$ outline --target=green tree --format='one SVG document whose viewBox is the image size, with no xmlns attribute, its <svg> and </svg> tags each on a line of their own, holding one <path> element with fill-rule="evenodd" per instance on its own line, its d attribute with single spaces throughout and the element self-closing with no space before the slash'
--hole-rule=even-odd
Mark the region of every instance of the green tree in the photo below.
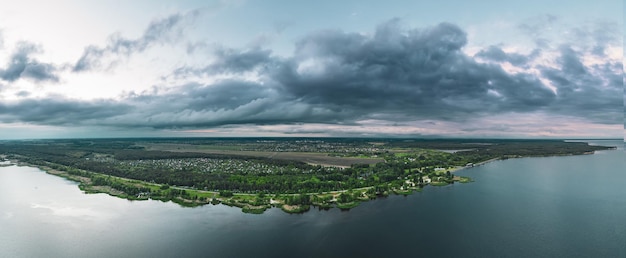
<svg viewBox="0 0 626 258">
<path fill-rule="evenodd" d="M 219 195 L 222 197 L 232 197 L 234 195 L 232 191 L 224 190 L 223 190 L 219 192 Z"/>
</svg>

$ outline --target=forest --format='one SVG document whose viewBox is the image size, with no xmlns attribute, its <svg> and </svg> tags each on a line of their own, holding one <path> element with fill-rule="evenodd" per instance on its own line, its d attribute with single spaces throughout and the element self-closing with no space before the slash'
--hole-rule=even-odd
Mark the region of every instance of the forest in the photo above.
<svg viewBox="0 0 626 258">
<path fill-rule="evenodd" d="M 38 166 L 64 171 L 71 175 L 88 178 L 91 186 L 106 186 L 126 196 L 167 199 L 176 198 L 198 200 L 198 196 L 189 195 L 188 190 L 220 193 L 222 197 L 230 197 L 234 194 L 252 194 L 258 197 L 251 201 L 255 204 L 269 204 L 268 195 L 286 194 L 282 201 L 287 205 L 308 205 L 314 201 L 326 205 L 332 200 L 342 204 L 395 192 L 418 190 L 427 185 L 444 185 L 471 180 L 452 175 L 455 170 L 490 160 L 530 156 L 575 155 L 591 153 L 612 147 L 593 146 L 583 142 L 569 142 L 553 140 L 502 140 L 448 139 L 444 140 L 317 138 L 307 139 L 275 138 L 206 138 L 196 139 L 180 138 L 158 139 L 86 139 L 22 141 L 0 141 L 0 153 L 7 159 Z M 308 163 L 304 154 L 301 161 L 258 156 L 245 156 L 246 151 L 277 152 L 296 152 L 304 150 L 308 153 L 323 153 L 348 157 L 381 158 L 382 162 L 374 164 L 354 164 L 348 167 L 339 167 Z M 187 146 L 200 146 L 207 149 L 216 148 L 243 149 L 235 155 L 184 151 Z M 144 146 L 164 143 L 177 145 L 177 151 L 149 150 Z M 309 198 L 309 194 L 339 191 L 337 195 L 327 200 L 318 195 Z M 162 186 L 157 188 L 139 184 L 131 184 L 115 178 L 134 180 Z M 204 202 L 209 203 L 213 198 L 207 198 Z"/>
</svg>

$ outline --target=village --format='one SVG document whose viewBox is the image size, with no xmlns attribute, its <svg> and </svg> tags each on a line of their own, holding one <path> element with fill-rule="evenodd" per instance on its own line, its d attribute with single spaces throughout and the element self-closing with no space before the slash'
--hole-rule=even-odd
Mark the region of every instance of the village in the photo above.
<svg viewBox="0 0 626 258">
<path fill-rule="evenodd" d="M 173 201 L 185 206 L 193 206 L 222 203 L 227 205 L 241 207 L 244 212 L 259 213 L 270 207 L 280 207 L 289 213 L 306 211 L 309 207 L 351 209 L 361 202 L 392 194 L 407 195 L 427 187 L 473 182 L 470 178 L 455 174 L 459 169 L 469 168 L 500 159 L 529 156 L 582 154 L 607 147 L 560 141 L 490 141 L 483 143 L 444 140 L 440 141 L 390 140 L 383 142 L 354 139 L 202 139 L 193 141 L 189 139 L 174 139 L 136 140 L 128 139 L 94 140 L 49 140 L 38 142 L 10 142 L 0 145 L 0 165 L 25 164 L 38 167 L 53 174 L 79 182 L 81 190 L 91 193 L 105 193 L 127 199 Z M 335 157 L 342 152 L 346 157 Z"/>
</svg>

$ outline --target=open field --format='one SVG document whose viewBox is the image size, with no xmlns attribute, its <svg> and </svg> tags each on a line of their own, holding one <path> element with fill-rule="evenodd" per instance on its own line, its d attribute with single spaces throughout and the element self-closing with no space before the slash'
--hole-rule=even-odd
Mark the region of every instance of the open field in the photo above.
<svg viewBox="0 0 626 258">
<path fill-rule="evenodd" d="M 312 165 L 316 165 L 348 168 L 353 164 L 375 164 L 380 162 L 384 162 L 384 158 L 350 157 L 336 157 L 330 156 L 326 153 L 302 152 L 279 152 L 257 151 L 247 151 L 233 150 L 236 148 L 234 147 L 225 148 L 224 146 L 217 146 L 213 148 L 214 146 L 201 145 L 181 144 L 155 143 L 148 143 L 139 145 L 149 150 L 160 151 L 183 152 L 191 152 L 211 154 L 220 154 L 241 156 L 254 157 L 259 157 L 284 160 L 290 160 L 303 162 Z"/>
</svg>

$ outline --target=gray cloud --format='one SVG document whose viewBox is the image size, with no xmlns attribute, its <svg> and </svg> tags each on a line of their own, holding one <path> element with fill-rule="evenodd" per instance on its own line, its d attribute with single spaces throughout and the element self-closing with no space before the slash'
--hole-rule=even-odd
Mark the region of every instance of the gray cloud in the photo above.
<svg viewBox="0 0 626 258">
<path fill-rule="evenodd" d="M 85 48 L 82 55 L 73 67 L 73 71 L 77 72 L 90 70 L 113 64 L 103 64 L 102 59 L 109 56 L 129 56 L 134 53 L 141 52 L 156 44 L 162 44 L 178 40 L 182 35 L 184 29 L 182 25 L 185 21 L 193 19 L 200 14 L 200 10 L 195 10 L 184 14 L 179 13 L 151 22 L 142 35 L 136 39 L 131 39 L 125 38 L 118 34 L 114 34 L 109 37 L 109 41 L 107 45 L 103 47 L 92 45 Z"/>
<path fill-rule="evenodd" d="M 229 80 L 210 85 L 192 84 L 185 85 L 173 92 L 161 95 L 141 94 L 128 99 L 126 103 L 131 104 L 135 107 L 135 111 L 119 118 L 125 121 L 125 126 L 134 126 L 138 123 L 156 128 L 185 128 L 208 127 L 232 124 L 272 124 L 306 122 L 331 122 L 335 118 L 342 115 L 321 106 L 316 106 L 301 102 L 289 96 L 282 95 L 275 85 L 233 80 Z"/>
<path fill-rule="evenodd" d="M 536 58 L 540 54 L 541 50 L 536 49 L 531 53 L 529 55 L 525 55 L 516 53 L 508 53 L 503 51 L 500 47 L 496 46 L 490 46 L 486 49 L 481 50 L 473 56 L 476 57 L 487 60 L 502 63 L 507 62 L 515 66 L 527 68 L 529 64 L 528 63 Z"/>
<path fill-rule="evenodd" d="M 110 119 L 116 116 L 130 111 L 130 107 L 124 104 L 106 100 L 90 101 L 82 101 L 52 97 L 43 99 L 28 99 L 16 102 L 6 102 L 0 103 L 0 120 L 3 122 L 21 122 L 50 125 L 76 125 L 93 123 L 98 124 L 95 120 L 105 118 Z"/>
<path fill-rule="evenodd" d="M 30 79 L 37 81 L 50 81 L 57 82 L 59 79 L 56 74 L 57 68 L 53 64 L 43 63 L 31 57 L 31 55 L 41 51 L 39 47 L 33 44 L 25 42 L 18 43 L 17 48 L 14 53 L 10 56 L 10 60 L 4 69 L 0 68 L 0 79 L 11 82 L 15 81 L 21 78 Z"/>
<path fill-rule="evenodd" d="M 272 55 L 271 51 L 258 48 L 242 50 L 238 49 L 218 48 L 215 53 L 215 62 L 203 68 L 183 67 L 174 72 L 176 76 L 238 75 L 209 84 L 191 83 L 160 92 L 156 91 L 130 94 L 119 101 L 102 100 L 93 102 L 58 99 L 26 100 L 11 104 L 0 104 L 0 120 L 4 122 L 18 121 L 41 124 L 67 124 L 127 127 L 175 128 L 200 128 L 247 124 L 290 124 L 313 123 L 354 125 L 365 118 L 393 122 L 417 120 L 449 121 L 460 122 L 496 114 L 539 112 L 585 118 L 600 123 L 621 124 L 622 120 L 616 121 L 617 114 L 622 116 L 622 64 L 608 62 L 586 66 L 580 56 L 590 54 L 592 49 L 577 49 L 570 45 L 561 45 L 556 63 L 561 67 L 532 66 L 532 62 L 543 50 L 539 48 L 531 54 L 507 53 L 495 45 L 484 49 L 474 57 L 466 55 L 462 50 L 467 43 L 467 35 L 460 27 L 446 23 L 419 29 L 404 29 L 398 19 L 380 25 L 371 35 L 329 30 L 309 34 L 298 40 L 292 57 L 280 58 Z M 496 64 L 507 61 L 515 66 L 536 68 L 557 90 L 556 94 L 533 73 L 509 73 Z M 138 44 L 139 40 L 126 44 L 134 51 L 153 43 Z M 143 35 L 150 42 L 160 41 L 159 36 L 146 37 L 158 33 L 153 32 Z M 254 72 L 258 75 L 255 80 L 245 79 L 241 74 Z M 478 63 L 476 58 L 487 59 L 496 63 Z M 104 49 L 115 49 L 112 45 Z M 170 28 L 164 25 L 157 28 Z"/>
<path fill-rule="evenodd" d="M 604 21 L 597 21 L 580 27 L 572 28 L 570 33 L 572 42 L 577 42 L 577 46 L 589 49 L 592 54 L 601 57 L 606 56 L 606 48 L 610 45 L 616 44 L 622 41 L 623 36 L 620 32 L 620 27 L 617 23 Z"/>
<path fill-rule="evenodd" d="M 19 97 L 27 97 L 31 95 L 31 93 L 27 91 L 20 91 L 15 94 L 15 95 Z"/>
<path fill-rule="evenodd" d="M 575 42 L 576 47 L 599 57 L 604 57 L 608 46 L 619 44 L 622 40 L 623 36 L 619 24 L 613 21 L 600 20 L 590 21 L 575 27 L 562 23 L 559 17 L 551 15 L 541 15 L 527 20 L 523 23 L 518 25 L 519 30 L 533 39 L 537 46 L 543 49 L 558 48 L 562 41 L 571 42 Z"/>
<path fill-rule="evenodd" d="M 331 31 L 321 32 L 307 37 L 298 42 L 295 56 L 277 71 L 274 78 L 279 81 L 286 91 L 298 98 L 310 103 L 330 105 L 338 109 L 360 110 L 366 118 L 370 113 L 385 113 L 411 117 L 459 120 L 475 113 L 487 114 L 495 112 L 535 110 L 549 104 L 554 98 L 554 94 L 537 79 L 528 74 L 510 75 L 497 66 L 478 63 L 460 51 L 467 41 L 465 32 L 454 25 L 445 23 L 429 28 L 404 31 L 395 20 L 380 26 L 372 36 Z"/>
<path fill-rule="evenodd" d="M 218 48 L 213 52 L 216 58 L 215 62 L 203 68 L 183 67 L 177 69 L 174 73 L 177 76 L 181 76 L 205 74 L 211 75 L 225 73 L 242 73 L 254 70 L 256 68 L 274 62 L 271 56 L 271 51 L 258 48 L 254 48 L 245 50 L 241 50 L 228 48 Z"/>
<path fill-rule="evenodd" d="M 240 51 L 232 49 L 219 49 L 216 53 L 218 61 L 209 67 L 210 70 L 217 72 L 233 71 L 239 73 L 249 71 L 260 65 L 272 61 L 270 56 L 271 52 L 272 51 L 256 48 L 245 51 Z"/>
<path fill-rule="evenodd" d="M 399 20 L 392 20 L 379 26 L 372 35 L 367 35 L 337 31 L 321 31 L 307 35 L 297 42 L 293 56 L 283 60 L 273 57 L 270 52 L 257 49 L 244 51 L 218 49 L 218 60 L 210 66 L 197 70 L 186 70 L 187 73 L 242 73 L 257 67 L 264 67 L 260 72 L 265 81 L 279 98 L 270 98 L 275 105 L 298 103 L 311 109 L 323 110 L 322 115 L 305 118 L 288 118 L 295 122 L 309 122 L 336 123 L 340 121 L 350 123 L 362 119 L 386 119 L 392 121 L 402 121 L 406 119 L 438 119 L 459 121 L 485 115 L 512 112 L 548 111 L 563 115 L 584 117 L 600 123 L 615 123 L 616 103 L 615 91 L 621 82 L 621 74 L 616 70 L 619 65 L 610 63 L 588 67 L 583 64 L 578 53 L 569 46 L 564 45 L 559 48 L 560 56 L 557 61 L 562 67 L 555 71 L 539 66 L 543 76 L 558 87 L 558 96 L 535 75 L 523 73 L 510 74 L 497 65 L 479 63 L 461 51 L 467 42 L 466 33 L 455 25 L 444 23 L 428 28 L 406 30 L 402 28 Z M 492 46 L 479 52 L 476 57 L 498 62 L 507 62 L 527 69 L 542 52 L 539 48 L 526 55 L 515 53 L 507 53 L 498 47 Z M 243 117 L 242 122 L 248 121 Z"/>
<path fill-rule="evenodd" d="M 623 114 L 621 110 L 621 105 L 623 105 L 623 80 L 622 63 L 606 61 L 605 63 L 589 66 L 585 66 L 580 59 L 582 55 L 567 45 L 560 46 L 560 56 L 558 60 L 560 67 L 556 68 L 540 67 L 541 72 L 544 77 L 551 81 L 552 84 L 557 87 L 558 97 L 556 101 L 550 107 L 550 111 L 576 116 L 582 116 L 596 122 L 609 124 L 620 123 L 623 119 Z"/>
<path fill-rule="evenodd" d="M 275 87 L 242 81 L 224 81 L 213 85 L 190 84 L 182 86 L 175 91 L 165 94 L 150 92 L 139 94 L 131 94 L 121 101 L 104 100 L 92 101 L 83 101 L 61 98 L 28 99 L 14 102 L 0 104 L 0 122 L 21 122 L 50 125 L 110 126 L 126 128 L 192 128 L 244 124 L 273 124 L 307 122 L 331 122 L 340 115 L 323 107 L 318 107 L 280 96 Z"/>
</svg>

